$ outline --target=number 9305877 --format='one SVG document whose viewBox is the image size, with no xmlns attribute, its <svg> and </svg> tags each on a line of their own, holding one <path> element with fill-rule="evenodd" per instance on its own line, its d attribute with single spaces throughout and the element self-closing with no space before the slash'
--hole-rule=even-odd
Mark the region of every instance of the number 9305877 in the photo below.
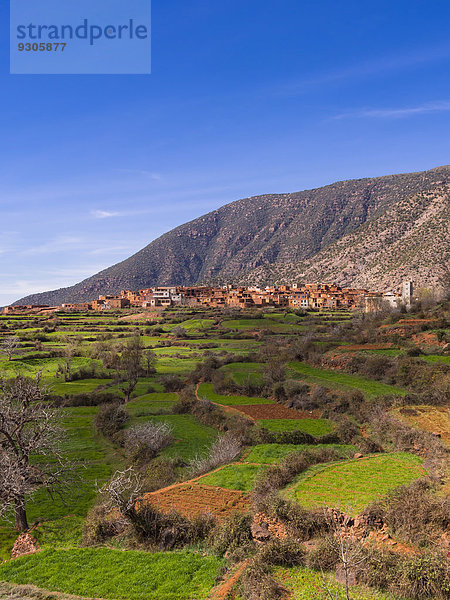
<svg viewBox="0 0 450 600">
<path fill-rule="evenodd" d="M 18 43 L 18 51 L 23 52 L 54 52 L 59 51 L 63 52 L 68 44 L 64 43 L 50 43 L 52 42 L 44 43 Z"/>
</svg>

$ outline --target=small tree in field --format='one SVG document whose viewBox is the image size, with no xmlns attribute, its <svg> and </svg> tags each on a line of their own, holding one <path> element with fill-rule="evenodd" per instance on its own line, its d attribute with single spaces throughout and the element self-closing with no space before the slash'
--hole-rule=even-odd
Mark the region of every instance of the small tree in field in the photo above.
<svg viewBox="0 0 450 600">
<path fill-rule="evenodd" d="M 351 575 L 356 572 L 369 557 L 369 552 L 365 542 L 365 538 L 356 538 L 352 533 L 353 520 L 349 515 L 349 511 L 344 513 L 337 509 L 326 515 L 331 533 L 330 542 L 332 551 L 336 557 L 338 565 L 342 569 L 345 600 L 351 600 L 350 590 L 350 586 Z M 327 584 L 324 577 L 323 588 L 329 600 L 339 600 L 340 594 L 338 590 L 334 592 Z"/>
<path fill-rule="evenodd" d="M 19 376 L 7 381 L 0 378 L 0 516 L 6 516 L 10 511 L 14 513 L 16 528 L 22 532 L 28 529 L 26 502 L 38 488 L 45 486 L 50 493 L 54 492 L 62 481 L 62 476 L 66 469 L 62 457 L 60 449 L 63 433 L 58 413 L 55 409 L 50 408 L 45 401 L 45 392 L 39 375 L 34 379 Z"/>
<path fill-rule="evenodd" d="M 20 343 L 19 338 L 13 336 L 9 336 L 4 338 L 1 344 L 2 351 L 7 355 L 9 361 L 11 360 L 13 355 L 17 354 Z"/>
<path fill-rule="evenodd" d="M 143 354 L 144 362 L 144 366 L 146 373 L 147 377 L 155 373 L 156 371 L 155 367 L 156 363 L 156 357 L 155 353 L 151 350 L 146 350 Z"/>
<path fill-rule="evenodd" d="M 139 335 L 134 335 L 123 348 L 121 355 L 117 357 L 116 368 L 117 373 L 116 380 L 120 388 L 124 394 L 124 400 L 126 404 L 129 400 L 138 382 L 139 377 L 143 372 L 142 364 L 144 350 L 144 346 Z"/>
</svg>

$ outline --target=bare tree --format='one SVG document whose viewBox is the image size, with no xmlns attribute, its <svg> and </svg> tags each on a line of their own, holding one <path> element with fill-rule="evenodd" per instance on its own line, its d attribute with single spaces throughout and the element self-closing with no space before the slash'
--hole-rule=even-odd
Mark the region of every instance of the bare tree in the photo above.
<svg viewBox="0 0 450 600">
<path fill-rule="evenodd" d="M 170 424 L 162 422 L 158 423 L 147 422 L 142 424 L 137 425 L 127 430 L 125 434 L 125 447 L 127 451 L 136 456 L 139 454 L 144 455 L 150 459 L 154 457 L 161 450 L 171 444 L 174 439 L 172 433 L 172 428 Z"/>
<path fill-rule="evenodd" d="M 265 376 L 268 383 L 271 384 L 278 382 L 284 381 L 285 377 L 285 365 L 282 360 L 278 357 L 271 357 L 266 364 L 264 370 Z"/>
<path fill-rule="evenodd" d="M 129 401 L 134 390 L 143 371 L 141 363 L 143 358 L 144 347 L 139 335 L 135 335 L 129 339 L 122 351 L 121 355 L 117 357 L 116 369 L 117 373 L 116 380 L 120 388 L 124 394 L 124 400 L 126 404 Z"/>
<path fill-rule="evenodd" d="M 13 355 L 17 354 L 20 343 L 19 338 L 14 336 L 9 336 L 4 338 L 1 344 L 2 351 L 7 355 L 9 361 L 11 360 Z"/>
<path fill-rule="evenodd" d="M 364 535 L 361 537 L 356 536 L 352 529 L 354 524 L 354 519 L 349 515 L 349 511 L 341 512 L 338 508 L 327 513 L 327 518 L 330 528 L 332 534 L 329 541 L 332 549 L 338 561 L 338 565 L 341 569 L 343 574 L 343 582 L 345 590 L 345 600 L 351 600 L 350 592 L 351 580 L 351 576 L 357 572 L 359 568 L 369 557 L 369 552 L 365 543 L 366 539 Z M 339 600 L 339 591 L 334 592 L 323 577 L 323 588 L 330 600 Z"/>
<path fill-rule="evenodd" d="M 240 442 L 232 435 L 228 433 L 219 436 L 206 453 L 202 455 L 198 455 L 191 460 L 189 464 L 189 470 L 192 475 L 198 475 L 209 471 L 221 465 L 232 462 L 240 453 L 242 449 Z"/>
<path fill-rule="evenodd" d="M 123 516 L 133 519 L 136 511 L 136 502 L 143 490 L 143 482 L 141 477 L 131 466 L 123 471 L 116 471 L 110 481 L 99 490 L 100 494 L 106 497 L 107 502 L 110 507 L 119 510 Z"/>
<path fill-rule="evenodd" d="M 41 383 L 40 373 L 33 379 L 20 376 L 7 381 L 0 378 L 0 516 L 8 515 L 9 511 L 14 511 L 17 530 L 24 531 L 28 529 L 26 502 L 38 488 L 45 486 L 50 493 L 57 491 L 62 481 L 62 477 L 67 468 L 61 453 L 61 442 L 64 436 L 57 410 L 50 408 L 44 400 L 46 392 Z"/>
<path fill-rule="evenodd" d="M 186 329 L 178 325 L 172 331 L 172 335 L 179 339 L 184 339 L 187 337 L 188 337 Z"/>
</svg>

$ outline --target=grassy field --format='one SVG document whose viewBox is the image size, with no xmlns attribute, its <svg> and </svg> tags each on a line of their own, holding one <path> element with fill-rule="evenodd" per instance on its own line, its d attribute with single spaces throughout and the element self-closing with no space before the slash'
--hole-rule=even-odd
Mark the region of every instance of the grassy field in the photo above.
<svg viewBox="0 0 450 600">
<path fill-rule="evenodd" d="M 450 356 L 448 355 L 424 355 L 420 356 L 420 358 L 428 362 L 433 363 L 441 363 L 449 365 L 450 363 Z"/>
<path fill-rule="evenodd" d="M 368 397 L 393 394 L 398 395 L 404 395 L 408 392 L 403 389 L 359 376 L 346 374 L 341 372 L 318 368 L 302 362 L 290 362 L 289 366 L 293 374 L 301 375 L 301 378 L 324 386 L 330 388 L 351 388 L 359 390 Z"/>
<path fill-rule="evenodd" d="M 286 568 L 280 568 L 274 569 L 274 577 L 291 593 L 290 600 L 330 600 L 330 596 L 325 587 L 325 582 L 331 594 L 332 600 L 345 600 L 346 596 L 344 586 L 336 583 L 334 577 L 330 574 L 323 574 L 304 567 Z M 385 594 L 381 592 L 359 586 L 351 586 L 350 590 L 351 600 L 395 600 L 393 596 Z"/>
<path fill-rule="evenodd" d="M 230 363 L 220 368 L 226 374 L 230 374 L 235 383 L 239 385 L 251 384 L 258 385 L 262 384 L 264 380 L 263 377 L 263 365 L 260 363 L 254 363 L 247 362 L 243 363 Z"/>
<path fill-rule="evenodd" d="M 273 319 L 267 316 L 267 318 L 257 319 L 244 319 L 226 320 L 222 322 L 222 327 L 234 330 L 246 330 L 250 331 L 255 330 L 268 330 L 275 333 L 289 333 L 301 331 L 307 328 L 306 326 L 298 324 L 289 320 L 284 322 L 280 319 Z"/>
<path fill-rule="evenodd" d="M 132 407 L 131 412 L 135 414 L 126 427 L 139 423 L 142 423 L 147 421 L 168 423 L 172 428 L 172 433 L 175 439 L 173 443 L 162 451 L 162 455 L 172 458 L 178 456 L 187 461 L 193 458 L 198 454 L 203 452 L 213 441 L 217 435 L 217 430 L 200 424 L 194 416 L 187 414 L 173 414 L 157 416 L 150 416 L 145 409 L 136 409 Z M 137 407 L 141 405 L 140 400 L 137 400 Z"/>
<path fill-rule="evenodd" d="M 118 385 L 113 383 L 114 372 L 92 356 L 107 358 L 103 353 L 111 343 L 115 351 L 138 331 L 145 346 L 156 354 L 156 373 L 150 377 L 140 377 L 131 400 L 125 407 L 130 416 L 124 428 L 147 422 L 165 422 L 172 426 L 174 441 L 160 455 L 178 460 L 175 469 L 180 481 L 191 478 L 187 465 L 193 457 L 204 454 L 219 434 L 219 428 L 205 427 L 191 414 L 172 414 L 179 394 L 165 392 L 164 374 L 178 375 L 185 382 L 198 380 L 189 376 L 198 364 L 213 355 L 227 363 L 227 353 L 240 354 L 239 361 L 220 367 L 227 380 L 242 386 L 240 395 L 216 395 L 212 383 L 202 383 L 198 389 L 199 396 L 222 406 L 235 406 L 256 419 L 258 425 L 273 432 L 303 431 L 319 438 L 333 430 L 335 423 L 326 419 L 294 419 L 305 414 L 285 412 L 269 398 L 258 397 L 258 386 L 266 385 L 264 393 L 273 394 L 270 381 L 265 375 L 265 360 L 273 348 L 280 348 L 280 356 L 285 357 L 299 334 L 300 344 L 306 330 L 320 349 L 326 350 L 347 343 L 338 339 L 329 326 L 351 318 L 351 314 L 268 312 L 261 318 L 253 318 L 255 311 L 241 313 L 242 318 L 225 318 L 218 310 L 194 310 L 186 308 L 166 312 L 147 322 L 132 319 L 130 314 L 59 314 L 54 317 L 11 319 L 0 318 L 0 336 L 19 335 L 22 354 L 9 361 L 0 353 L 0 374 L 7 377 L 21 373 L 32 376 L 40 371 L 56 395 L 90 394 L 100 386 L 106 391 L 122 395 Z M 123 534 L 95 547 L 81 548 L 83 520 L 96 499 L 99 485 L 108 480 L 116 469 L 123 469 L 134 463 L 124 448 L 99 435 L 93 425 L 99 407 L 62 408 L 68 438 L 64 445 L 67 457 L 74 462 L 79 476 L 62 500 L 39 490 L 27 505 L 29 520 L 41 549 L 39 553 L 0 565 L 0 580 L 21 584 L 32 584 L 51 591 L 107 600 L 207 600 L 223 561 L 210 555 L 210 547 L 203 541 L 185 551 L 157 553 L 121 549 L 136 548 L 134 539 Z M 341 458 L 333 463 L 315 465 L 292 481 L 281 493 L 307 507 L 341 504 L 358 513 L 370 502 L 394 487 L 423 476 L 421 458 L 405 453 L 382 454 L 357 460 L 352 458 L 358 451 L 355 446 L 335 444 L 266 444 L 244 447 L 239 463 L 229 464 L 190 483 L 172 488 L 166 506 L 174 507 L 173 497 L 191 507 L 202 502 L 208 508 L 228 506 L 224 498 L 239 496 L 245 509 L 256 480 L 270 465 L 278 464 L 292 452 L 334 448 Z M 331 389 L 358 389 L 371 398 L 388 394 L 404 394 L 405 390 L 366 378 L 314 367 L 301 361 L 287 364 L 286 377 L 322 385 Z M 322 600 L 317 573 L 299 569 L 276 569 L 275 573 L 292 593 L 292 600 Z M 54 356 L 69 344 L 75 342 L 78 356 L 73 360 L 72 371 L 95 365 L 102 379 L 87 378 L 65 383 L 54 376 L 63 358 Z M 17 532 L 4 522 L 0 522 L 0 560 L 7 560 Z M 354 587 L 351 600 L 392 600 L 385 596 L 373 594 Z M 399 414 L 425 430 L 423 414 Z M 429 362 L 448 363 L 448 358 L 433 354 L 422 358 Z M 401 349 L 367 351 L 395 356 Z M 173 330 L 182 327 L 188 334 L 176 340 Z M 435 419 L 430 427 L 437 431 L 438 424 Z M 335 585 L 338 599 L 342 589 Z M 399 407 L 417 410 L 424 407 Z M 260 419 L 265 416 L 286 418 Z"/>
<path fill-rule="evenodd" d="M 131 551 L 125 552 L 103 548 L 93 549 L 84 548 L 68 550 L 47 550 L 30 556 L 26 556 L 0 566 L 0 579 L 19 584 L 33 584 L 51 591 L 57 591 L 91 598 L 94 597 L 106 600 L 198 600 L 205 599 L 212 587 L 221 563 L 219 559 L 190 552 L 170 552 L 153 554 L 144 552 Z"/>
<path fill-rule="evenodd" d="M 214 393 L 213 384 L 204 383 L 199 386 L 198 393 L 199 397 L 207 399 L 218 404 L 229 406 L 236 405 L 249 405 L 270 404 L 274 404 L 274 402 L 267 398 L 263 398 L 243 396 L 226 396 Z"/>
<path fill-rule="evenodd" d="M 58 367 L 61 362 L 61 358 L 27 358 L 25 357 L 15 358 L 10 361 L 4 358 L 0 358 L 0 371 L 4 377 L 13 377 L 19 375 L 34 376 L 41 372 L 44 379 L 48 381 L 56 381 L 54 378 Z M 85 357 L 76 357 L 73 359 L 72 370 L 76 371 L 81 367 L 93 364 L 100 365 L 99 361 L 94 361 Z"/>
<path fill-rule="evenodd" d="M 301 444 L 297 445 L 293 444 L 261 444 L 251 447 L 250 451 L 244 455 L 243 461 L 251 463 L 273 464 L 278 463 L 282 460 L 289 454 L 296 452 L 307 450 L 316 451 L 325 448 L 332 448 L 340 453 L 343 458 L 348 458 L 358 451 L 356 447 L 351 445 L 327 444 L 319 444 L 315 445 Z"/>
<path fill-rule="evenodd" d="M 150 393 L 133 399 L 127 404 L 126 411 L 130 414 L 131 418 L 129 425 L 141 422 L 147 417 L 157 415 L 164 412 L 170 413 L 171 409 L 178 399 L 177 393 L 160 393 Z"/>
<path fill-rule="evenodd" d="M 65 382 L 55 381 L 49 386 L 52 393 L 64 396 L 83 393 L 91 393 L 100 386 L 105 386 L 110 384 L 112 380 L 110 379 L 83 379 L 71 382 Z"/>
<path fill-rule="evenodd" d="M 215 486 L 233 490 L 246 491 L 251 491 L 251 490 L 256 479 L 265 467 L 260 465 L 241 464 L 237 465 L 230 465 L 223 468 L 202 478 L 200 481 L 201 484 Z"/>
<path fill-rule="evenodd" d="M 325 435 L 333 430 L 333 426 L 331 422 L 325 419 L 266 419 L 258 421 L 258 424 L 270 431 L 302 431 L 318 437 Z"/>
<path fill-rule="evenodd" d="M 309 469 L 299 477 L 294 485 L 289 486 L 290 492 L 301 505 L 308 507 L 333 506 L 348 510 L 355 514 L 359 513 L 371 502 L 395 488 L 424 476 L 425 472 L 422 466 L 422 459 L 412 454 L 398 453 L 375 455 L 362 459 L 350 460 L 345 462 L 321 465 L 317 465 Z"/>
</svg>

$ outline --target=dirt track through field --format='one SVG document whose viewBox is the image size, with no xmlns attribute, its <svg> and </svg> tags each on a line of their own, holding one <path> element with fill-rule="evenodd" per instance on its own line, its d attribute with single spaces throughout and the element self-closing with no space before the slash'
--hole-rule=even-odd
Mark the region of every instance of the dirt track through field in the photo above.
<svg viewBox="0 0 450 600">
<path fill-rule="evenodd" d="M 244 570 L 249 563 L 249 559 L 246 560 L 238 564 L 237 568 L 234 570 L 233 574 L 212 590 L 209 597 L 209 600 L 226 600 L 226 599 L 239 579 Z"/>
</svg>

